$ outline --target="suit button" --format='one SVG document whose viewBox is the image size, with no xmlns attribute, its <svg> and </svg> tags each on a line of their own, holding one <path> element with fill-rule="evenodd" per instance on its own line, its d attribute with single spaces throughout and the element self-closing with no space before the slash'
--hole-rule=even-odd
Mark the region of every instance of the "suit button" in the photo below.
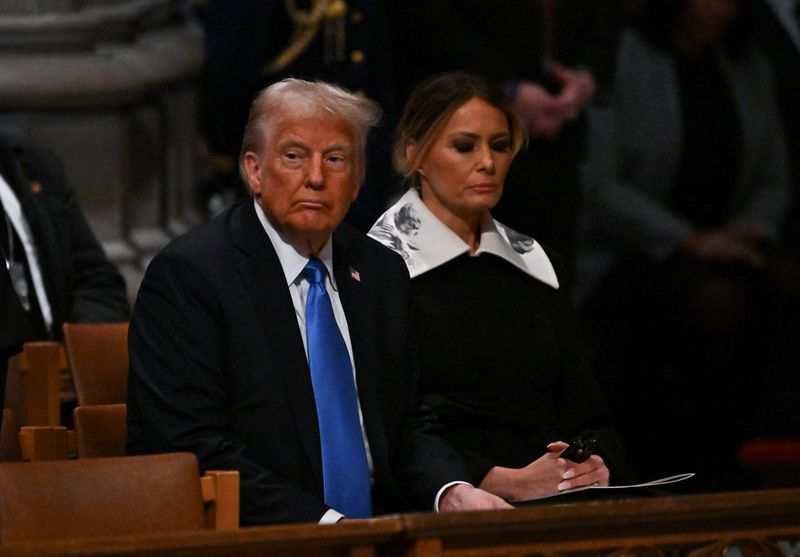
<svg viewBox="0 0 800 557">
<path fill-rule="evenodd" d="M 362 11 L 360 10 L 353 10 L 351 14 L 351 22 L 355 24 L 359 24 L 363 22 L 364 16 Z"/>
</svg>

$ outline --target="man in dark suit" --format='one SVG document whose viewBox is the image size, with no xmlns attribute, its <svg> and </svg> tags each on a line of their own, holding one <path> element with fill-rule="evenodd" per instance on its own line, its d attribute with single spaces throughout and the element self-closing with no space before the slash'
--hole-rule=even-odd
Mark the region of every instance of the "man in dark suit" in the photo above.
<svg viewBox="0 0 800 557">
<path fill-rule="evenodd" d="M 11 283 L 11 279 L 6 266 L 2 265 L 0 269 L 0 303 L 2 303 L 3 315 L 0 330 L 0 380 L 4 386 L 5 382 L 7 363 L 8 358 L 20 351 L 23 342 L 28 338 L 28 326 L 26 313 Z"/>
<path fill-rule="evenodd" d="M 150 264 L 140 289 L 131 324 L 128 451 L 135 454 L 181 450 L 195 452 L 203 469 L 235 469 L 241 473 L 241 515 L 243 524 L 313 521 L 326 523 L 355 516 L 329 500 L 325 453 L 328 439 L 320 431 L 331 425 L 319 410 L 320 399 L 331 393 L 319 392 L 315 382 L 311 319 L 307 314 L 311 288 L 303 274 L 312 261 L 325 266 L 324 283 L 349 360 L 350 396 L 355 375 L 359 421 L 358 448 L 369 464 L 368 493 L 374 514 L 416 509 L 447 510 L 506 507 L 505 501 L 464 483 L 452 483 L 467 476 L 456 453 L 431 432 L 436 424 L 416 404 L 414 393 L 417 372 L 408 340 L 409 278 L 400 257 L 346 225 L 340 225 L 364 177 L 366 131 L 378 120 L 380 110 L 371 101 L 327 84 L 288 79 L 266 88 L 252 105 L 239 164 L 253 196 L 234 205 L 211 222 L 167 246 Z"/>
<path fill-rule="evenodd" d="M 106 322 L 127 320 L 128 304 L 124 281 L 114 265 L 109 261 L 80 209 L 57 156 L 45 148 L 28 143 L 10 135 L 0 134 L 0 206 L 4 217 L 0 221 L 0 251 L 3 261 L 0 277 L 0 297 L 2 304 L 0 321 L 0 394 L 4 388 L 7 358 L 19 351 L 23 342 L 30 340 L 58 340 L 62 338 L 62 325 L 65 321 L 82 322 Z"/>
</svg>

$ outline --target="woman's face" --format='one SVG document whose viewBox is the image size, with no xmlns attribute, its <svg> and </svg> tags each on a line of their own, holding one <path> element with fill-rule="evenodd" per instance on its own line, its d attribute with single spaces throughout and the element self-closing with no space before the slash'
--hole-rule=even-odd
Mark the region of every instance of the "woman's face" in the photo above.
<svg viewBox="0 0 800 557">
<path fill-rule="evenodd" d="M 504 182 L 513 157 L 511 146 L 512 139 L 506 116 L 501 110 L 478 98 L 472 98 L 455 111 L 435 138 L 420 162 L 419 169 L 423 201 L 442 221 L 447 222 L 453 217 L 472 223 L 475 219 L 479 219 L 498 202 L 502 194 Z"/>
</svg>

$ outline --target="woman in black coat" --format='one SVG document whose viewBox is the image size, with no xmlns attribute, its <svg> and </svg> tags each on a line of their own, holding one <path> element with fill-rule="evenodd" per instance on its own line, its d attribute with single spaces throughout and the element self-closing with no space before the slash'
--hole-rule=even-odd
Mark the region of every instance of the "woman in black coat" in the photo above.
<svg viewBox="0 0 800 557">
<path fill-rule="evenodd" d="M 523 145 L 525 134 L 518 116 L 506 107 L 502 93 L 481 79 L 463 72 L 439 75 L 420 85 L 410 97 L 401 120 L 395 152 L 395 166 L 413 186 L 375 225 L 369 234 L 404 256 L 412 278 L 412 317 L 420 355 L 422 400 L 434 409 L 443 425 L 442 435 L 462 453 L 476 485 L 510 500 L 535 498 L 589 485 L 607 485 L 620 463 L 620 446 L 611 428 L 609 412 L 582 355 L 557 271 L 559 258 L 526 235 L 519 234 L 491 218 L 491 210 L 502 195 L 505 176 L 514 156 Z M 579 464 L 559 456 L 571 438 L 589 434 L 598 441 L 596 454 Z"/>
</svg>

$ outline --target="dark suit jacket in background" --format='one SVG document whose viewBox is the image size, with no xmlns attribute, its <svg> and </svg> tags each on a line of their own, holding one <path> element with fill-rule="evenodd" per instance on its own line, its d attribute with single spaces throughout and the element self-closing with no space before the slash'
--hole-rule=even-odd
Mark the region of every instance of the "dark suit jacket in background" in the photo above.
<svg viewBox="0 0 800 557">
<path fill-rule="evenodd" d="M 318 521 L 328 508 L 324 503 L 318 426 L 309 369 L 292 301 L 280 263 L 249 199 L 236 204 L 213 221 L 170 244 L 151 263 L 140 289 L 130 328 L 129 430 L 128 451 L 135 454 L 183 450 L 196 453 L 202 468 L 240 470 L 243 524 Z M 429 431 L 432 424 L 416 407 L 414 392 L 418 373 L 408 342 L 409 278 L 401 258 L 382 246 L 344 225 L 333 236 L 334 273 L 350 331 L 361 407 L 374 466 L 373 504 L 376 514 L 409 510 L 409 501 L 416 509 L 431 510 L 437 490 L 449 481 L 467 478 L 457 454 Z"/>
<path fill-rule="evenodd" d="M 27 316 L 11 283 L 7 268 L 3 262 L 0 266 L 0 301 L 2 309 L 2 317 L 0 321 L 0 387 L 4 387 L 6 374 L 7 362 L 8 358 L 20 351 L 23 342 L 29 337 L 30 333 Z"/>
<path fill-rule="evenodd" d="M 128 319 L 128 305 L 124 281 L 115 267 L 107 258 L 78 205 L 60 162 L 54 153 L 42 147 L 32 145 L 10 136 L 0 135 L 0 171 L 20 202 L 23 213 L 33 234 L 38 254 L 38 259 L 53 317 L 50 337 L 57 340 L 62 338 L 62 325 L 65 321 L 78 322 L 105 322 L 122 321 Z M 19 330 L 28 326 L 7 316 L 4 293 L 3 317 L 0 321 L 3 339 L 8 334 L 18 335 Z M 45 340 L 26 336 L 25 340 Z"/>
</svg>

